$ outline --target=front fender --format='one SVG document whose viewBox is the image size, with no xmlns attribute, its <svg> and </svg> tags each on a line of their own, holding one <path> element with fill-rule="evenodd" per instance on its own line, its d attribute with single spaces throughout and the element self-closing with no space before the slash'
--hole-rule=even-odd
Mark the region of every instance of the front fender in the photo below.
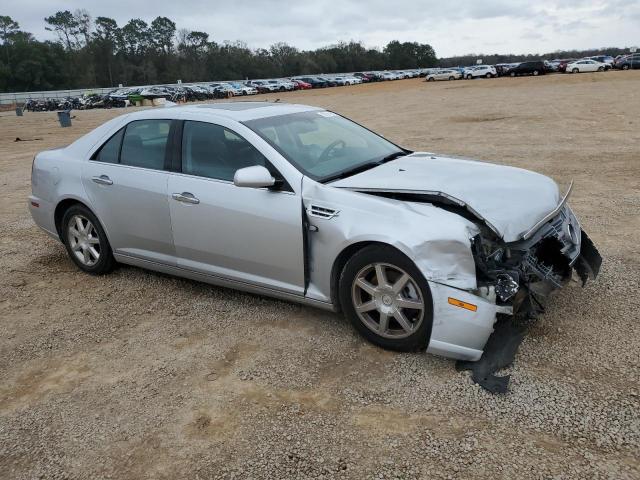
<svg viewBox="0 0 640 480">
<path fill-rule="evenodd" d="M 428 281 L 449 285 L 458 289 L 471 290 L 477 287 L 475 265 L 471 250 L 471 238 L 478 233 L 477 227 L 469 221 L 459 216 L 430 205 L 399 201 L 319 184 L 305 178 L 303 185 L 303 200 L 305 209 L 310 212 L 313 205 L 337 211 L 336 215 L 329 218 L 309 215 L 310 228 L 308 253 L 309 279 L 308 296 L 321 301 L 330 301 L 332 276 L 335 263 L 347 249 L 356 244 L 376 242 L 393 246 L 413 261 Z"/>
</svg>

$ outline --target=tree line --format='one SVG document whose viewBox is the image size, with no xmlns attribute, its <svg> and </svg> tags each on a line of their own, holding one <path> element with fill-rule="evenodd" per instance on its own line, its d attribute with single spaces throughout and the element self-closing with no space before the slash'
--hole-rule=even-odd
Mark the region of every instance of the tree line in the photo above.
<svg viewBox="0 0 640 480">
<path fill-rule="evenodd" d="M 0 91 L 25 91 L 59 89 L 173 83 L 179 78 L 185 82 L 280 77 L 302 74 L 427 67 L 436 65 L 437 58 L 431 45 L 414 42 L 391 41 L 382 49 L 368 48 L 358 41 L 344 42 L 314 50 L 301 50 L 285 43 L 278 43 L 267 48 L 252 49 L 242 42 L 216 42 L 205 32 L 177 29 L 175 22 L 160 15 L 149 23 L 136 17 L 120 27 L 112 17 L 93 17 L 85 10 L 74 11 L 59 11 L 45 18 L 46 29 L 56 34 L 57 41 L 39 41 L 31 33 L 21 30 L 19 24 L 8 16 L 0 16 Z"/>
<path fill-rule="evenodd" d="M 487 64 L 505 63 L 529 60 L 588 56 L 602 53 L 623 54 L 624 50 L 616 48 L 552 53 L 541 55 L 470 55 L 437 59 L 434 49 L 426 43 L 392 41 L 382 48 L 367 48 L 360 42 L 343 42 L 313 50 L 301 50 L 285 43 L 277 43 L 267 48 L 252 49 L 242 42 L 215 42 L 206 32 L 178 29 L 171 19 L 159 15 L 149 23 L 136 17 L 120 27 L 113 18 L 99 16 L 94 18 L 84 9 L 73 11 L 59 11 L 44 19 L 46 29 L 56 34 L 57 41 L 39 41 L 31 33 L 21 30 L 19 24 L 9 16 L 0 16 L 0 92 L 10 92 L 138 85 L 172 83 L 179 79 L 188 82 L 268 78 L 303 74 L 345 72 L 442 66 L 473 65 L 479 57 Z"/>
</svg>

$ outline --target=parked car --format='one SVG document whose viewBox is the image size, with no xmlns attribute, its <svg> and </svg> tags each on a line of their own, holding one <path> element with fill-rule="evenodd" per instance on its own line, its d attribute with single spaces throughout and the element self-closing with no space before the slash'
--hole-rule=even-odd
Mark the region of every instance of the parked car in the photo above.
<svg viewBox="0 0 640 480">
<path fill-rule="evenodd" d="M 363 83 L 369 83 L 367 82 L 375 81 L 374 76 L 373 74 L 364 72 L 357 72 L 353 74 L 354 76 L 360 78 Z"/>
<path fill-rule="evenodd" d="M 564 73 L 566 72 L 566 68 L 569 63 L 572 63 L 579 59 L 570 58 L 568 59 L 560 59 L 557 68 L 558 73 L 559 72 Z"/>
<path fill-rule="evenodd" d="M 309 84 L 314 88 L 324 88 L 328 86 L 329 86 L 327 81 L 318 77 L 309 76 L 305 76 L 303 77 L 295 77 L 292 79 L 299 80 L 300 80 Z"/>
<path fill-rule="evenodd" d="M 588 72 L 605 71 L 606 67 L 606 64 L 593 60 L 587 59 L 583 59 L 567 64 L 566 69 L 566 73 L 581 73 Z"/>
<path fill-rule="evenodd" d="M 535 76 L 544 74 L 546 72 L 545 65 L 543 61 L 532 61 L 528 62 L 523 62 L 509 69 L 508 75 L 513 77 L 521 75 L 533 75 Z"/>
<path fill-rule="evenodd" d="M 471 67 L 465 69 L 462 75 L 463 78 L 468 79 L 479 78 L 483 77 L 488 78 L 492 78 L 497 76 L 497 72 L 494 66 L 486 65 L 479 65 Z"/>
<path fill-rule="evenodd" d="M 259 93 L 272 93 L 280 91 L 281 86 L 275 83 L 271 83 L 266 80 L 252 80 L 248 81 L 246 85 L 257 89 Z"/>
<path fill-rule="evenodd" d="M 611 66 L 612 68 L 614 61 L 614 57 L 609 55 L 601 55 L 597 56 L 593 56 L 587 58 L 597 61 Z"/>
<path fill-rule="evenodd" d="M 255 87 L 247 86 L 241 83 L 237 82 L 234 82 L 230 84 L 239 92 L 239 95 L 247 96 L 248 95 L 254 95 L 258 93 L 258 91 Z"/>
<path fill-rule="evenodd" d="M 73 264 L 88 274 L 107 274 L 118 262 L 342 312 L 370 342 L 385 348 L 406 351 L 422 350 L 464 360 L 479 360 L 498 315 L 535 315 L 545 295 L 569 282 L 573 269 L 584 282 L 598 274 L 601 257 L 566 202 L 555 182 L 548 177 L 518 168 L 412 152 L 333 112 L 314 107 L 260 102 L 234 102 L 144 110 L 114 118 L 66 147 L 40 152 L 33 159 L 29 208 L 36 225 L 63 243 Z"/>
<path fill-rule="evenodd" d="M 429 82 L 433 81 L 442 80 L 453 80 L 462 78 L 462 74 L 456 70 L 442 69 L 444 70 L 437 70 L 433 72 L 428 74 L 425 81 Z"/>
<path fill-rule="evenodd" d="M 295 84 L 288 80 L 276 79 L 271 79 L 273 80 L 268 80 L 268 83 L 276 86 L 278 91 L 282 92 L 295 90 Z"/>
<path fill-rule="evenodd" d="M 313 88 L 312 84 L 309 83 L 302 80 L 297 79 L 293 79 L 291 80 L 297 87 L 297 89 L 302 90 L 311 89 Z"/>
<path fill-rule="evenodd" d="M 623 70 L 634 69 L 640 69 L 640 53 L 635 53 L 633 54 L 624 56 L 616 60 L 614 66 L 615 68 Z"/>
</svg>

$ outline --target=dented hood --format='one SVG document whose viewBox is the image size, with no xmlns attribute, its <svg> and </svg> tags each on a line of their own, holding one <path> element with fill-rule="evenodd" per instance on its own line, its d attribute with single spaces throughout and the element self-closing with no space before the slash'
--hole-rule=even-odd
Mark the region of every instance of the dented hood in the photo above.
<svg viewBox="0 0 640 480">
<path fill-rule="evenodd" d="M 422 153 L 414 153 L 381 165 L 366 171 L 332 183 L 332 186 L 362 191 L 428 194 L 465 206 L 473 213 L 483 220 L 507 242 L 515 241 L 557 207 L 561 200 L 557 184 L 548 177 L 523 169 L 475 161 L 443 157 Z"/>
</svg>

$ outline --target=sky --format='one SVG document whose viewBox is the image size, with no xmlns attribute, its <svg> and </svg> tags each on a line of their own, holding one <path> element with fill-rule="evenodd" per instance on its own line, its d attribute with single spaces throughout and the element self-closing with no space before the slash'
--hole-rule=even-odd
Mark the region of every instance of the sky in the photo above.
<svg viewBox="0 0 640 480">
<path fill-rule="evenodd" d="M 223 2 L 207 0 L 155 0 L 151 2 L 124 0 L 67 0 L 59 2 L 48 0 L 20 0 L 0 5 L 0 15 L 9 15 L 20 24 L 21 29 L 31 32 L 39 39 L 54 39 L 53 33 L 45 31 L 44 18 L 60 10 L 87 9 L 92 16 L 107 16 L 115 19 L 121 27 L 131 18 L 141 18 L 148 22 L 157 16 L 166 16 L 176 22 L 177 28 L 207 32 L 217 42 L 241 40 L 252 48 L 265 48 L 274 43 L 284 42 L 301 49 L 312 49 L 344 41 L 361 41 L 368 47 L 382 47 L 391 40 L 412 41 L 431 44 L 439 58 L 474 53 L 544 53 L 558 50 L 640 46 L 640 0 L 457 0 L 228 0 Z"/>
</svg>

